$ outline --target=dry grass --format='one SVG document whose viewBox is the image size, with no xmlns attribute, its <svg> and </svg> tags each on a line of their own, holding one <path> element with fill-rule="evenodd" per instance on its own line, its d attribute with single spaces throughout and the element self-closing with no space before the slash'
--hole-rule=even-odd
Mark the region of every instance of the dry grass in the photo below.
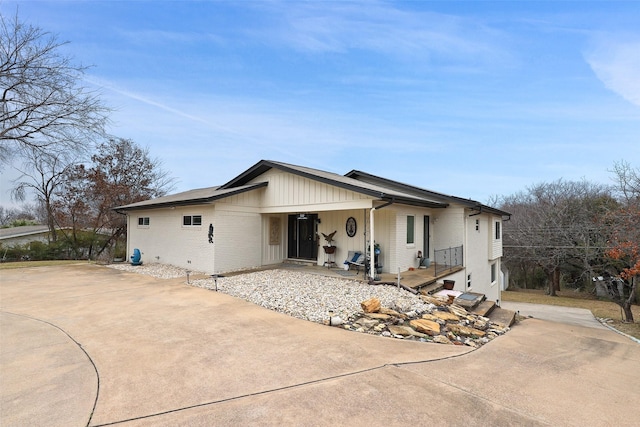
<svg viewBox="0 0 640 427">
<path fill-rule="evenodd" d="M 545 294 L 543 290 L 509 290 L 502 292 L 502 301 L 508 301 L 563 306 L 589 309 L 593 313 L 595 317 L 612 319 L 613 322 L 608 324 L 620 331 L 639 339 L 640 339 L 640 306 L 636 305 L 631 306 L 635 322 L 632 324 L 622 322 L 622 312 L 620 306 L 612 302 L 598 299 L 592 295 L 571 291 L 560 291 L 555 298 Z"/>
<path fill-rule="evenodd" d="M 25 268 L 31 267 L 50 266 L 67 265 L 72 264 L 87 263 L 87 261 L 69 260 L 51 260 L 47 261 L 20 261 L 12 262 L 0 263 L 0 270 L 8 269 Z"/>
</svg>

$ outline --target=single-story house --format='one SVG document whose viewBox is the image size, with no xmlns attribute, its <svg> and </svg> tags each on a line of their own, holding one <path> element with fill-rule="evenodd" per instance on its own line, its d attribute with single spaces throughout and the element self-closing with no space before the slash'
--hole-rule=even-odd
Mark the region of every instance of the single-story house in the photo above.
<svg viewBox="0 0 640 427">
<path fill-rule="evenodd" d="M 24 245 L 36 241 L 46 243 L 49 241 L 49 228 L 45 225 L 33 225 L 29 226 L 20 226 L 16 227 L 0 228 L 0 243 L 5 247 Z"/>
<path fill-rule="evenodd" d="M 339 269 L 347 257 L 356 252 L 364 254 L 379 253 L 374 262 L 366 263 L 373 276 L 376 269 L 390 273 L 418 269 L 425 258 L 437 265 L 457 266 L 448 278 L 456 282 L 455 289 L 484 293 L 488 299 L 499 301 L 502 246 L 502 223 L 510 214 L 469 199 L 451 196 L 394 181 L 356 170 L 344 175 L 263 159 L 224 185 L 193 190 L 118 207 L 116 211 L 127 215 L 127 250 L 130 255 L 136 247 L 141 250 L 143 261 L 167 263 L 193 270 L 215 274 L 255 268 L 292 261 L 324 265 L 335 263 Z M 328 244 L 323 237 L 334 232 L 331 251 L 322 248 Z"/>
</svg>

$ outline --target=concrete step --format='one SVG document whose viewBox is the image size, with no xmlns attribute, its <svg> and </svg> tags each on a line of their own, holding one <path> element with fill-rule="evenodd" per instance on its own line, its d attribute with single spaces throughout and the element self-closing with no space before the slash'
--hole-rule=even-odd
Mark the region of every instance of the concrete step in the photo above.
<svg viewBox="0 0 640 427">
<path fill-rule="evenodd" d="M 489 316 L 489 315 L 496 307 L 496 305 L 494 301 L 484 300 L 474 308 L 471 311 L 471 313 L 485 317 Z"/>
<path fill-rule="evenodd" d="M 499 324 L 505 326 L 512 326 L 515 321 L 516 312 L 511 310 L 504 309 L 496 306 L 493 310 L 488 316 L 492 323 Z"/>
<path fill-rule="evenodd" d="M 417 288 L 420 292 L 422 294 L 427 295 L 431 295 L 443 289 L 443 285 L 441 282 L 437 282 L 433 282 L 426 285 L 417 286 Z"/>
<path fill-rule="evenodd" d="M 484 294 L 472 292 L 464 292 L 455 298 L 454 303 L 459 305 L 463 307 L 469 311 L 473 311 L 477 307 L 484 301 L 486 300 L 486 296 Z"/>
</svg>

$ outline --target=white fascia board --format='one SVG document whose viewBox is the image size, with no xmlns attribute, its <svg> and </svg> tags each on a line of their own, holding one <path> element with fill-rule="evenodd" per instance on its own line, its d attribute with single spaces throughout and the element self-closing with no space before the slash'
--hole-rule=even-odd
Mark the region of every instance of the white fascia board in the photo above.
<svg viewBox="0 0 640 427">
<path fill-rule="evenodd" d="M 369 209 L 373 207 L 373 199 L 362 199 L 360 200 L 355 200 L 338 203 L 333 202 L 329 203 L 304 204 L 284 206 L 272 206 L 259 209 L 261 213 L 279 213 L 302 212 L 338 211 L 340 210 L 363 209 Z"/>
</svg>

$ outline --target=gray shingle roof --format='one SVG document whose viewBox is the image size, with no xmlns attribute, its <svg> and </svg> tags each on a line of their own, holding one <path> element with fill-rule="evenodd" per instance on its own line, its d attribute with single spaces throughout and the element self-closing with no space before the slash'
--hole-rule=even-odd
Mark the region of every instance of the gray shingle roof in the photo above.
<svg viewBox="0 0 640 427">
<path fill-rule="evenodd" d="M 186 205 L 210 203 L 218 199 L 224 198 L 236 194 L 258 188 L 266 186 L 268 183 L 258 183 L 247 185 L 226 189 L 222 189 L 218 186 L 196 189 L 148 200 L 121 206 L 114 208 L 117 211 L 125 211 L 135 209 L 149 209 L 162 207 Z"/>
<path fill-rule="evenodd" d="M 170 206 L 210 203 L 219 199 L 243 192 L 266 186 L 266 182 L 251 183 L 256 179 L 269 170 L 273 168 L 373 197 L 381 201 L 436 208 L 445 208 L 452 202 L 459 203 L 472 208 L 489 212 L 500 215 L 510 215 L 506 212 L 486 206 L 476 201 L 443 194 L 379 177 L 359 171 L 352 171 L 345 175 L 274 161 L 262 160 L 225 184 L 220 186 L 197 189 L 131 204 L 115 208 L 116 212 L 134 209 L 146 209 Z"/>
<path fill-rule="evenodd" d="M 35 225 L 31 226 L 25 226 L 4 228 L 0 228 L 0 240 L 3 239 L 13 238 L 31 235 L 45 233 L 49 231 L 48 226 L 44 225 Z"/>
</svg>

